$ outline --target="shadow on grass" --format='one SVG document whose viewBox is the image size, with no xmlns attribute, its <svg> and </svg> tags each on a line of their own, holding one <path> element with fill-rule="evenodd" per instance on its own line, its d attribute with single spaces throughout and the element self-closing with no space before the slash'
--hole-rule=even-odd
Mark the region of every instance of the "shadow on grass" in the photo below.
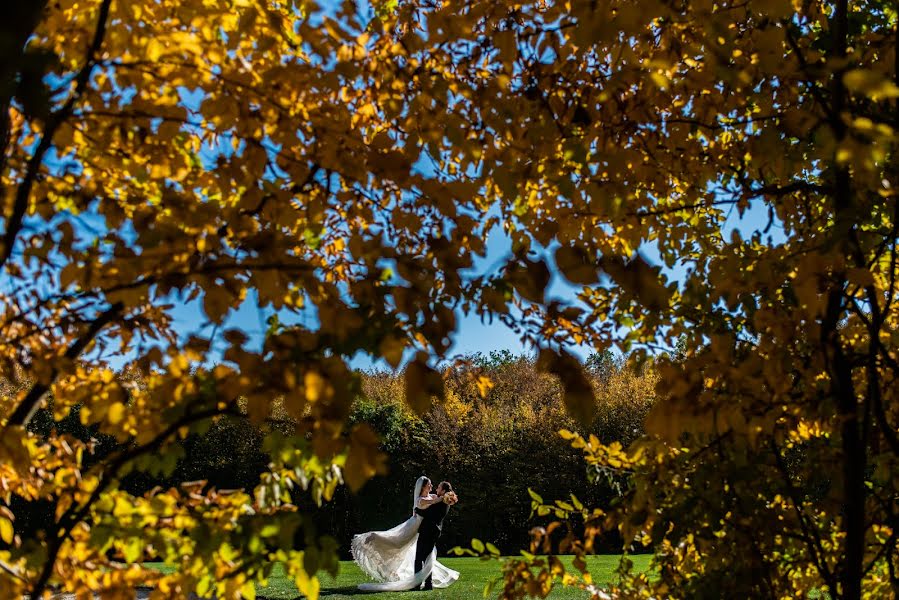
<svg viewBox="0 0 899 600">
<path fill-rule="evenodd" d="M 343 587 L 338 587 L 322 589 L 319 595 L 323 597 L 334 595 L 353 596 L 357 595 L 362 596 L 374 594 L 375 592 L 359 590 L 357 586 L 345 586 Z"/>
<path fill-rule="evenodd" d="M 320 590 L 319 595 L 321 597 L 336 596 L 353 596 L 358 595 L 362 596 L 377 593 L 359 590 L 356 586 L 346 586 L 344 587 L 324 588 Z M 256 596 L 258 600 L 272 600 L 278 597 L 272 597 L 261 594 Z M 306 596 L 296 596 L 290 600 L 306 600 Z"/>
</svg>

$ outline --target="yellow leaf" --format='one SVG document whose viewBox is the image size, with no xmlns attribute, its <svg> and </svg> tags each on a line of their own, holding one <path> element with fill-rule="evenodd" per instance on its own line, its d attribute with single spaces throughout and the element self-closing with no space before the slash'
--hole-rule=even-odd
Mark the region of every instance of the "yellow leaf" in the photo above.
<svg viewBox="0 0 899 600">
<path fill-rule="evenodd" d="M 597 283 L 598 279 L 598 271 L 595 265 L 591 263 L 588 255 L 580 246 L 562 246 L 555 252 L 555 261 L 558 268 L 566 278 L 573 283 L 588 285 Z"/>
<path fill-rule="evenodd" d="M 301 571 L 296 574 L 295 583 L 301 594 L 305 595 L 308 600 L 318 600 L 320 589 L 320 583 L 317 577 L 308 575 L 305 571 Z"/>
<path fill-rule="evenodd" d="M 862 94 L 876 101 L 882 99 L 899 98 L 899 87 L 883 75 L 872 70 L 860 69 L 855 69 L 847 72 L 843 77 L 844 83 L 849 90 L 856 93 Z"/>
<path fill-rule="evenodd" d="M 107 413 L 107 419 L 111 425 L 116 425 L 118 424 L 124 419 L 126 407 L 122 402 L 113 402 L 110 406 Z"/>
<path fill-rule="evenodd" d="M 12 543 L 14 536 L 14 529 L 11 521 L 7 518 L 3 516 L 0 516 L 0 537 L 5 543 L 10 544 Z"/>
<path fill-rule="evenodd" d="M 395 369 L 398 367 L 402 360 L 403 353 L 406 347 L 403 340 L 391 335 L 387 335 L 381 342 L 379 346 L 379 350 L 382 357 Z"/>
<path fill-rule="evenodd" d="M 204 298 L 204 311 L 211 321 L 215 323 L 221 323 L 224 316 L 230 309 L 232 300 L 231 294 L 224 288 L 219 286 L 210 286 L 206 288 Z"/>
<path fill-rule="evenodd" d="M 444 383 L 442 377 L 425 363 L 426 356 L 420 353 L 416 360 L 409 364 L 404 372 L 406 402 L 417 415 L 422 415 L 430 408 L 432 396 L 437 396 L 444 399 Z"/>
<path fill-rule="evenodd" d="M 134 537 L 124 546 L 123 553 L 126 562 L 130 564 L 136 562 L 142 556 L 144 547 L 143 541 L 140 538 Z"/>
<path fill-rule="evenodd" d="M 366 481 L 378 474 L 386 474 L 386 455 L 380 451 L 379 446 L 380 441 L 377 435 L 368 425 L 363 423 L 355 426 L 350 435 L 349 448 L 344 469 L 344 478 L 351 491 L 358 491 Z"/>
<path fill-rule="evenodd" d="M 666 75 L 657 71 L 650 74 L 650 78 L 654 84 L 662 90 L 666 89 L 669 85 L 670 81 Z"/>
<path fill-rule="evenodd" d="M 241 587 L 241 596 L 248 600 L 255 600 L 256 596 L 256 590 L 254 582 L 252 580 L 244 583 Z"/>
<path fill-rule="evenodd" d="M 157 38 L 151 38 L 147 44 L 146 50 L 148 59 L 153 62 L 157 61 L 165 51 L 165 44 Z"/>
<path fill-rule="evenodd" d="M 563 400 L 569 413 L 582 424 L 588 424 L 592 421 L 596 411 L 596 404 L 592 386 L 587 378 L 581 365 L 576 358 L 565 352 L 557 353 L 547 349 L 542 349 L 539 355 L 537 364 L 540 369 L 556 375 L 559 379 L 564 391 Z"/>
<path fill-rule="evenodd" d="M 306 401 L 314 403 L 333 396 L 333 388 L 330 384 L 321 374 L 316 371 L 307 371 L 304 376 L 304 385 L 306 392 Z"/>
<path fill-rule="evenodd" d="M 479 394 L 481 398 L 485 398 L 489 392 L 495 385 L 493 381 L 488 377 L 484 375 L 479 375 L 477 378 L 476 384 Z"/>
</svg>

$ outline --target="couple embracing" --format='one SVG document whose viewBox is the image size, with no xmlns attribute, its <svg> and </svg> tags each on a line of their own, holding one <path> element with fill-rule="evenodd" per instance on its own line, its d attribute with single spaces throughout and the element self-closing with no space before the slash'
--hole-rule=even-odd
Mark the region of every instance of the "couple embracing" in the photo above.
<svg viewBox="0 0 899 600">
<path fill-rule="evenodd" d="M 354 560 L 365 573 L 380 583 L 362 583 L 359 588 L 366 591 L 399 591 L 448 587 L 459 577 L 459 573 L 444 566 L 436 560 L 436 544 L 442 529 L 442 524 L 450 506 L 456 503 L 458 499 L 449 482 L 441 482 L 432 493 L 432 482 L 423 476 L 417 480 L 413 497 L 413 513 L 411 517 L 399 525 L 387 531 L 369 532 L 354 536 L 351 545 L 351 550 Z"/>
</svg>

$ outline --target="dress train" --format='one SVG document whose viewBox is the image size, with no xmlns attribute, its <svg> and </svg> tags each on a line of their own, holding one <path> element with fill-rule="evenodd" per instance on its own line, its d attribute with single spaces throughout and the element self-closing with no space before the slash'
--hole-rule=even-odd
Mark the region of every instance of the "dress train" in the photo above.
<svg viewBox="0 0 899 600">
<path fill-rule="evenodd" d="M 351 545 L 351 552 L 355 561 L 362 570 L 378 583 L 365 583 L 358 586 L 361 591 L 404 591 L 419 588 L 430 574 L 435 588 L 446 588 L 458 579 L 460 572 L 450 569 L 436 560 L 436 548 L 430 555 L 419 572 L 413 572 L 417 539 L 422 517 L 415 515 L 393 528 L 385 531 L 369 532 L 354 536 Z"/>
</svg>

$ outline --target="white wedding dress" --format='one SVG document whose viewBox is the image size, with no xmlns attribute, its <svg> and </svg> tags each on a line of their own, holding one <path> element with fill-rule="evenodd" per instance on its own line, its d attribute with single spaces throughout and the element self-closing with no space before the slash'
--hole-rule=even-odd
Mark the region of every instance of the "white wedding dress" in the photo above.
<svg viewBox="0 0 899 600">
<path fill-rule="evenodd" d="M 366 574 L 379 583 L 365 583 L 358 586 L 361 591 L 404 591 L 419 588 L 430 574 L 435 588 L 444 588 L 449 586 L 459 578 L 459 572 L 448 568 L 436 560 L 436 547 L 424 563 L 423 568 L 417 573 L 413 572 L 418 531 L 423 518 L 413 513 L 412 517 L 393 528 L 385 531 L 369 532 L 354 536 L 351 545 L 351 552 L 356 563 Z M 416 484 L 413 502 L 413 509 L 420 495 L 423 477 Z"/>
</svg>

